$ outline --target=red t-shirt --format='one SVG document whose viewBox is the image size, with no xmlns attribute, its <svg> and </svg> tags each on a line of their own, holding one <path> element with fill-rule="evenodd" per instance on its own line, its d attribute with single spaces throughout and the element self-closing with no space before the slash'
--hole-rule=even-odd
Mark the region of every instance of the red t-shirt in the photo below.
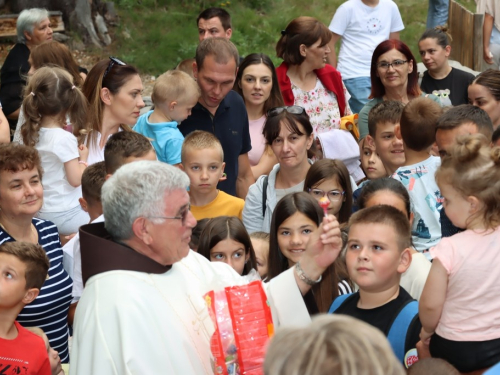
<svg viewBox="0 0 500 375">
<path fill-rule="evenodd" d="M 24 328 L 16 321 L 15 325 L 18 331 L 18 336 L 12 340 L 7 340 L 0 337 L 0 374 L 33 375 L 51 375 L 51 369 L 47 351 L 44 340 L 40 337 Z"/>
</svg>

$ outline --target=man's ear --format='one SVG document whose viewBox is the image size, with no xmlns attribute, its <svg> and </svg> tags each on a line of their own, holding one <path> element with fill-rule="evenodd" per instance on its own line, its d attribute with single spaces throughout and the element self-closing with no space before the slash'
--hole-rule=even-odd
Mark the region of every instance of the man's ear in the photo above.
<svg viewBox="0 0 500 375">
<path fill-rule="evenodd" d="M 198 77 L 198 69 L 196 61 L 193 61 L 193 75 L 195 78 L 196 80 Z"/>
<path fill-rule="evenodd" d="M 225 32 L 227 39 L 230 39 L 232 35 L 232 28 L 228 28 Z"/>
<path fill-rule="evenodd" d="M 25 294 L 22 301 L 23 304 L 27 305 L 34 301 L 39 294 L 40 290 L 37 288 L 30 288 L 32 289 L 28 289 Z"/>
<path fill-rule="evenodd" d="M 411 263 L 412 259 L 411 252 L 409 248 L 407 248 L 401 253 L 400 258 L 400 262 L 397 268 L 397 272 L 402 275 L 409 267 Z"/>
<path fill-rule="evenodd" d="M 147 245 L 151 244 L 152 240 L 152 236 L 149 232 L 149 223 L 146 218 L 142 217 L 137 217 L 134 221 L 132 225 L 132 230 L 135 236 L 138 238 Z"/>
<path fill-rule="evenodd" d="M 111 103 L 111 93 L 108 88 L 104 87 L 103 87 L 100 92 L 100 97 L 103 103 L 107 105 L 110 105 Z"/>
</svg>

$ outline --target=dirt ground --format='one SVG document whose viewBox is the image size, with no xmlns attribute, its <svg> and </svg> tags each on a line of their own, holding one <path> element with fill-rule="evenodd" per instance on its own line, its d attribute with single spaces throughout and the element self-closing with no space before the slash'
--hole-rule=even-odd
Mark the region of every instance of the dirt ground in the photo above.
<svg viewBox="0 0 500 375">
<path fill-rule="evenodd" d="M 85 68 L 90 71 L 90 70 L 95 63 L 98 62 L 101 57 L 100 55 L 93 54 L 88 52 L 84 50 L 75 50 L 71 52 L 79 65 Z M 144 88 L 143 96 L 151 96 L 153 85 L 154 87 L 154 79 L 156 78 L 149 75 L 140 75 L 143 82 Z M 11 43 L 0 42 L 0 66 L 2 65 L 11 48 L 15 45 Z"/>
</svg>

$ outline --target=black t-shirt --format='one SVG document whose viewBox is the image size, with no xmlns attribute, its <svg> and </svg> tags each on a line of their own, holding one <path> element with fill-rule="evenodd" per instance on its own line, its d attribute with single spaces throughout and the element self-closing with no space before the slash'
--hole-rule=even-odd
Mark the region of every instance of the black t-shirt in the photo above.
<svg viewBox="0 0 500 375">
<path fill-rule="evenodd" d="M 400 286 L 400 292 L 397 298 L 382 306 L 372 309 L 362 309 L 357 307 L 359 300 L 359 292 L 354 293 L 352 297 L 349 298 L 333 313 L 338 314 L 344 314 L 361 320 L 379 329 L 387 336 L 394 320 L 396 315 L 407 302 L 414 299 Z M 415 348 L 418 341 L 420 340 L 419 335 L 422 327 L 419 319 L 417 316 L 410 326 L 408 332 L 405 345 L 405 353 Z"/>
<path fill-rule="evenodd" d="M 459 69 L 452 68 L 451 72 L 443 79 L 437 80 L 431 77 L 428 71 L 425 72 L 420 86 L 423 91 L 428 94 L 432 94 L 439 97 L 443 106 L 448 106 L 452 105 L 455 106 L 468 103 L 468 95 L 467 91 L 468 87 L 475 77 L 472 74 Z"/>
</svg>

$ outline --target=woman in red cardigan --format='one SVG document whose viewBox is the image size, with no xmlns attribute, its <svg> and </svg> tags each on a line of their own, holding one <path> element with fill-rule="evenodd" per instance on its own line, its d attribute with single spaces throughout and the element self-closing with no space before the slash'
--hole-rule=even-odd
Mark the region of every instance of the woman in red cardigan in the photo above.
<svg viewBox="0 0 500 375">
<path fill-rule="evenodd" d="M 281 91 L 286 105 L 297 105 L 305 108 L 312 124 L 315 136 L 320 133 L 339 128 L 341 117 L 352 114 L 348 101 L 350 96 L 343 83 L 340 73 L 333 67 L 326 63 L 326 57 L 330 52 L 328 45 L 332 35 L 328 28 L 319 21 L 311 17 L 300 17 L 291 21 L 286 29 L 282 31 L 282 35 L 276 46 L 277 56 L 285 60 L 276 70 Z"/>
</svg>

